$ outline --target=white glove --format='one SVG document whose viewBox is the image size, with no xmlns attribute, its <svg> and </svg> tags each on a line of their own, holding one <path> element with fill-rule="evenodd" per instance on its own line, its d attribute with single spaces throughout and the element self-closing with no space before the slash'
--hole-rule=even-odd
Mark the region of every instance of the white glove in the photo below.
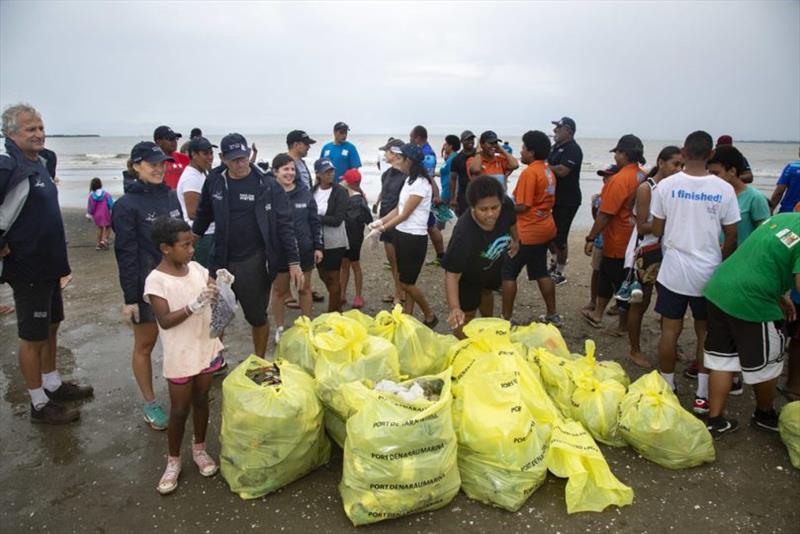
<svg viewBox="0 0 800 534">
<path fill-rule="evenodd" d="M 86 219 L 91 221 L 92 219 L 93 221 L 93 216 L 91 214 L 87 213 L 85 213 L 85 215 Z"/>
<path fill-rule="evenodd" d="M 138 324 L 140 319 L 139 308 L 137 304 L 124 304 L 122 311 L 123 319 L 130 324 Z"/>
<path fill-rule="evenodd" d="M 200 295 L 198 295 L 194 301 L 190 302 L 187 306 L 189 311 L 193 314 L 205 306 L 209 305 L 212 302 L 214 293 L 211 289 L 207 288 L 202 291 Z"/>
<path fill-rule="evenodd" d="M 382 230 L 378 228 L 374 228 L 368 233 L 366 237 L 368 240 L 371 239 L 376 239 L 382 234 Z"/>
<path fill-rule="evenodd" d="M 377 219 L 369 224 L 368 227 L 370 230 L 377 229 L 381 229 L 382 232 L 382 230 L 384 225 L 381 219 Z"/>
</svg>

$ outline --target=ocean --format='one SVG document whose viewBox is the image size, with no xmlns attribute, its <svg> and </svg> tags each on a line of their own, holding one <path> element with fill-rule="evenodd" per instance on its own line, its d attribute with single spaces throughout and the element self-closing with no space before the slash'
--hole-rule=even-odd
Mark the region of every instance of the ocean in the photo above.
<svg viewBox="0 0 800 534">
<path fill-rule="evenodd" d="M 100 177 L 105 188 L 115 199 L 122 195 L 122 175 L 130 150 L 135 143 L 149 138 L 127 136 L 119 137 L 49 138 L 45 145 L 58 154 L 58 173 L 61 206 L 67 208 L 82 208 L 86 205 L 90 179 Z M 794 144 L 753 142 L 735 143 L 749 160 L 754 176 L 754 186 L 769 196 L 786 163 L 798 159 L 798 146 Z M 590 196 L 600 191 L 602 182 L 596 171 L 613 163 L 613 156 L 608 151 L 615 146 L 616 139 L 586 139 L 578 137 L 577 141 L 583 150 L 584 158 L 580 180 L 583 197 L 583 203 L 574 224 L 576 228 L 585 229 L 592 225 L 589 203 Z M 392 134 L 353 134 L 348 138 L 358 148 L 362 161 L 362 187 L 371 203 L 377 197 L 380 189 L 380 172 L 375 164 L 380 156 L 378 149 L 390 135 L 405 138 L 404 134 L 396 132 Z M 248 142 L 256 144 L 259 160 L 270 161 L 278 153 L 286 151 L 285 135 L 247 135 Z M 664 146 L 682 144 L 677 140 L 644 140 L 646 158 L 649 165 L 654 164 L 658 153 Z M 310 134 L 318 143 L 312 146 L 306 161 L 310 167 L 318 156 L 322 146 L 332 138 L 331 134 Z M 444 141 L 444 135 L 434 135 L 428 140 L 438 154 Z M 509 139 L 516 156 L 519 152 L 519 134 L 505 137 L 501 134 L 504 139 Z M 207 135 L 211 142 L 217 144 L 223 135 Z M 513 190 L 519 170 L 510 177 L 510 189 Z"/>
</svg>

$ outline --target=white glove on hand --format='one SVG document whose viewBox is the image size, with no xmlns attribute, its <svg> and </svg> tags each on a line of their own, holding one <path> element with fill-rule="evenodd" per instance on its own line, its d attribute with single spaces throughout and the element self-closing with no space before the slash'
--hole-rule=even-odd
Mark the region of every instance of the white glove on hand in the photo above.
<svg viewBox="0 0 800 534">
<path fill-rule="evenodd" d="M 371 230 L 378 229 L 383 230 L 383 223 L 381 219 L 377 219 L 369 224 L 368 227 Z"/>
<path fill-rule="evenodd" d="M 192 315 L 205 306 L 209 305 L 213 301 L 214 291 L 209 288 L 202 290 L 201 295 L 198 295 L 194 301 L 190 302 L 187 306 Z"/>
<path fill-rule="evenodd" d="M 382 231 L 382 230 L 378 228 L 374 228 L 367 234 L 366 239 L 368 240 L 372 239 L 375 240 L 381 235 Z"/>
</svg>

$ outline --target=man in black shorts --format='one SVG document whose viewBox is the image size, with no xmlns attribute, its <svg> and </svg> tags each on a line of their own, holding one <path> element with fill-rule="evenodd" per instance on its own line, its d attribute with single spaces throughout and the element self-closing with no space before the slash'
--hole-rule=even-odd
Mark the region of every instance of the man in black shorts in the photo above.
<svg viewBox="0 0 800 534">
<path fill-rule="evenodd" d="M 403 147 L 404 141 L 390 137 L 385 145 L 378 149 L 384 152 L 384 157 L 389 166 L 383 173 L 381 179 L 381 191 L 375 204 L 380 206 L 378 214 L 380 219 L 397 207 L 400 191 L 402 189 L 405 177 L 403 173 L 390 165 L 395 156 L 390 149 Z M 382 301 L 388 303 L 392 302 L 398 303 L 404 299 L 403 291 L 400 285 L 395 250 L 393 243 L 394 231 L 390 229 L 380 234 L 380 241 L 384 243 L 384 250 L 391 269 L 394 282 L 394 295 L 387 295 Z"/>
<path fill-rule="evenodd" d="M 224 137 L 220 144 L 222 160 L 226 166 L 212 170 L 204 184 L 192 229 L 195 235 L 203 236 L 211 221 L 215 222 L 215 244 L 210 258 L 209 271 L 214 277 L 218 268 L 226 268 L 236 277 L 232 288 L 243 311 L 245 318 L 252 328 L 254 353 L 263 358 L 266 354 L 270 326 L 266 315 L 272 281 L 277 274 L 279 266 L 288 265 L 290 279 L 299 290 L 303 285 L 303 277 L 287 194 L 273 177 L 264 175 L 249 159 L 251 153 L 244 136 L 234 133 Z"/>
<path fill-rule="evenodd" d="M 5 137 L 5 154 L 0 155 L 0 281 L 8 282 L 12 289 L 16 308 L 20 368 L 31 399 L 31 422 L 61 424 L 78 420 L 80 413 L 75 409 L 68 408 L 56 403 L 84 399 L 93 395 L 93 388 L 62 380 L 56 368 L 57 330 L 64 316 L 60 279 L 70 274 L 63 221 L 58 201 L 58 192 L 47 162 L 39 156 L 44 150 L 45 135 L 42 118 L 36 110 L 28 105 L 18 104 L 7 108 L 2 115 L 2 132 Z"/>
<path fill-rule="evenodd" d="M 501 271 L 506 250 L 513 256 L 519 248 L 516 231 L 516 217 L 513 203 L 506 195 L 500 182 L 489 176 L 474 177 L 465 192 L 470 208 L 462 214 L 455 226 L 442 263 L 444 269 L 447 300 L 449 309 L 448 323 L 457 337 L 463 338 L 463 328 L 475 315 L 478 309 L 485 318 L 493 315 L 493 292 L 501 286 Z"/>
<path fill-rule="evenodd" d="M 459 216 L 469 208 L 466 196 L 466 190 L 469 183 L 469 175 L 467 167 L 467 161 L 476 154 L 475 141 L 476 137 L 474 133 L 469 130 L 464 130 L 459 137 L 462 144 L 462 149 L 454 159 L 451 164 L 451 172 L 456 174 L 457 179 L 455 188 L 451 187 L 451 207 L 456 213 Z"/>
<path fill-rule="evenodd" d="M 581 148 L 574 140 L 576 125 L 574 120 L 568 117 L 564 117 L 557 121 L 551 121 L 555 126 L 554 131 L 554 144 L 548 158 L 550 168 L 557 178 L 555 204 L 553 210 L 553 215 L 557 229 L 557 234 L 550 246 L 550 252 L 556 256 L 556 262 L 550 269 L 552 277 L 557 286 L 565 283 L 567 279 L 564 274 L 568 258 L 568 237 L 570 228 L 582 200 L 579 180 L 583 156 Z"/>
</svg>

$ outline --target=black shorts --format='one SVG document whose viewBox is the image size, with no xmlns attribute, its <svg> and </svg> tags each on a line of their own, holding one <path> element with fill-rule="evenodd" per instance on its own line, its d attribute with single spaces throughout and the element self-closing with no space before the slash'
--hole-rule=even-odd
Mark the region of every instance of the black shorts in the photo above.
<svg viewBox="0 0 800 534">
<path fill-rule="evenodd" d="M 566 248 L 568 241 L 568 237 L 571 225 L 580 206 L 563 206 L 555 205 L 552 212 L 557 230 L 557 234 L 554 240 L 554 242 L 558 248 Z"/>
<path fill-rule="evenodd" d="M 345 257 L 352 262 L 356 262 L 360 261 L 360 255 L 364 237 L 364 231 L 362 227 L 360 231 L 347 231 L 348 242 L 349 244 Z"/>
<path fill-rule="evenodd" d="M 505 254 L 502 272 L 502 279 L 508 281 L 515 281 L 524 266 L 527 268 L 528 280 L 535 280 L 549 276 L 547 265 L 547 260 L 548 244 L 527 245 L 521 244 L 517 253 L 513 258 Z"/>
<path fill-rule="evenodd" d="M 482 295 L 484 291 L 493 291 L 499 289 L 501 282 L 501 277 L 491 280 L 487 279 L 482 281 L 466 280 L 463 276 L 459 280 L 459 301 L 461 310 L 468 313 L 473 312 L 478 309 L 480 304 Z"/>
<path fill-rule="evenodd" d="M 34 342 L 46 341 L 49 336 L 50 325 L 60 323 L 64 318 L 63 302 L 59 280 L 34 282 L 14 281 L 8 283 L 12 287 L 17 323 L 18 336 L 21 340 Z"/>
<path fill-rule="evenodd" d="M 148 303 L 142 302 L 138 303 L 139 313 L 139 321 L 134 324 L 152 323 L 157 322 L 152 308 Z"/>
<path fill-rule="evenodd" d="M 345 246 L 333 249 L 325 249 L 323 252 L 323 258 L 321 262 L 317 264 L 317 268 L 322 271 L 340 271 L 342 260 L 346 252 Z"/>
<path fill-rule="evenodd" d="M 259 252 L 246 259 L 239 261 L 229 261 L 227 268 L 235 277 L 232 287 L 247 322 L 254 327 L 259 327 L 265 325 L 267 321 L 267 310 L 273 277 L 267 272 L 265 256 Z"/>
<path fill-rule="evenodd" d="M 399 275 L 399 281 L 404 284 L 415 285 L 424 263 L 427 251 L 428 235 L 414 235 L 395 230 L 394 240 L 394 244 L 396 251 L 397 263 Z"/>
<path fill-rule="evenodd" d="M 600 268 L 598 272 L 597 285 L 597 294 L 599 298 L 610 299 L 620 287 L 625 279 L 624 258 L 612 258 L 603 256 L 600 263 Z"/>
<path fill-rule="evenodd" d="M 783 353 L 785 346 L 785 339 L 782 322 L 751 322 L 738 319 L 726 313 L 708 300 L 707 305 L 707 332 L 704 344 L 704 366 L 711 370 L 733 372 L 742 372 L 743 381 L 748 384 L 759 384 L 779 377 L 783 367 Z"/>
<path fill-rule="evenodd" d="M 380 241 L 393 246 L 394 240 L 394 235 L 395 229 L 390 229 L 381 233 L 379 239 Z"/>
<path fill-rule="evenodd" d="M 701 296 L 687 296 L 672 291 L 656 281 L 657 298 L 654 310 L 659 314 L 668 319 L 678 320 L 684 318 L 688 306 L 691 309 L 694 320 L 705 321 L 707 318 L 707 302 L 705 298 Z"/>
<path fill-rule="evenodd" d="M 427 223 L 427 225 L 429 229 L 434 226 L 436 225 L 436 219 L 433 213 L 434 212 L 429 212 L 429 217 Z"/>
<path fill-rule="evenodd" d="M 315 264 L 314 259 L 314 251 L 313 249 L 309 251 L 300 251 L 300 267 L 303 272 L 307 272 L 313 269 Z M 288 265 L 282 265 L 278 270 L 279 273 L 288 273 L 289 269 Z"/>
</svg>

